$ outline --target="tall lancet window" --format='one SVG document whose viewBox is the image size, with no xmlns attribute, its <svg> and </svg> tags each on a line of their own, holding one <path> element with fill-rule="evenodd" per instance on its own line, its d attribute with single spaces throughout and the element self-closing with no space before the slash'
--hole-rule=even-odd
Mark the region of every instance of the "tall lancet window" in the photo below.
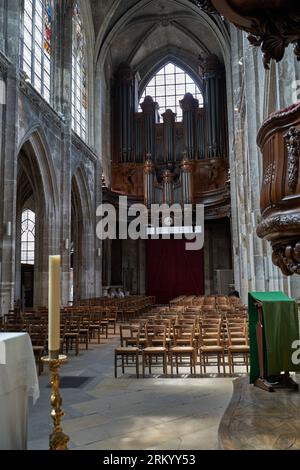
<svg viewBox="0 0 300 470">
<path fill-rule="evenodd" d="M 21 68 L 27 74 L 28 78 L 36 90 L 49 102 L 51 89 L 51 67 L 52 45 L 53 17 L 52 0 L 24 0 L 23 23 L 23 29 L 21 49 Z"/>
<path fill-rule="evenodd" d="M 35 256 L 35 213 L 30 210 L 25 210 L 22 214 L 21 237 L 21 264 L 34 264 Z"/>
<path fill-rule="evenodd" d="M 141 102 L 143 102 L 146 96 L 151 96 L 159 105 L 159 112 L 161 116 L 167 109 L 170 109 L 177 114 L 177 121 L 182 121 L 182 110 L 180 106 L 180 102 L 186 93 L 191 93 L 195 98 L 199 100 L 199 105 L 203 107 L 203 96 L 196 82 L 191 77 L 189 74 L 179 67 L 170 62 L 163 66 L 148 83 L 141 94 Z"/>
<path fill-rule="evenodd" d="M 80 12 L 79 5 L 75 2 L 73 17 L 73 32 L 72 55 L 72 125 L 73 129 L 83 140 L 87 140 L 87 114 L 88 104 L 87 81 L 86 43 L 84 31 Z"/>
</svg>

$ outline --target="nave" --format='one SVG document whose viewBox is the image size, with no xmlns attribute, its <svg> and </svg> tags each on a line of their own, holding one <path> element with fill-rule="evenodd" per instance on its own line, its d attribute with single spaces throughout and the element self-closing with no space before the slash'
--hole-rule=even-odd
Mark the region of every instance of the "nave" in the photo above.
<svg viewBox="0 0 300 470">
<path fill-rule="evenodd" d="M 114 348 L 119 344 L 119 334 L 110 335 L 108 340 L 102 338 L 99 346 L 95 340 L 86 352 L 81 344 L 79 356 L 70 350 L 70 361 L 61 368 L 62 383 L 66 383 L 70 388 L 60 388 L 63 399 L 63 409 L 66 414 L 63 420 L 63 430 L 71 437 L 70 449 L 94 450 L 107 449 L 118 450 L 173 449 L 218 449 L 218 427 L 224 412 L 231 398 L 232 390 L 232 378 L 228 377 L 186 378 L 184 373 L 176 378 L 162 378 L 158 375 L 154 375 L 150 378 L 138 379 L 130 371 L 117 379 L 114 378 L 113 357 Z M 29 449 L 44 450 L 48 448 L 49 435 L 51 428 L 49 397 L 50 393 L 48 373 L 44 373 L 40 378 L 40 386 L 41 396 L 36 406 L 30 408 L 28 445 Z M 80 378 L 83 381 L 79 388 Z M 64 379 L 69 377 L 69 383 Z"/>
</svg>

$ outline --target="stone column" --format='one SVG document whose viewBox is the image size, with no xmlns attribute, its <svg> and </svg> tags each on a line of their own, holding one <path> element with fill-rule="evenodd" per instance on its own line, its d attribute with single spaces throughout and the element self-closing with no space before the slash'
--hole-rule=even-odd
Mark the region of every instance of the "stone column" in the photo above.
<svg viewBox="0 0 300 470">
<path fill-rule="evenodd" d="M 142 110 L 144 115 L 144 125 L 145 151 L 145 155 L 151 154 L 153 160 L 155 161 L 155 125 L 157 121 L 157 115 L 159 107 L 157 103 L 153 101 L 152 97 L 146 96 L 144 101 L 141 105 Z"/>
<path fill-rule="evenodd" d="M 1 262 L 0 273 L 0 315 L 6 313 L 13 307 L 15 284 L 15 261 L 16 239 L 16 205 L 17 183 L 17 137 L 18 107 L 18 81 L 19 75 L 18 70 L 19 58 L 21 3 L 17 0 L 6 2 L 1 2 L 0 9 L 0 21 L 4 28 L 3 33 L 0 37 L 0 46 L 11 63 L 3 56 L 0 57 L 0 118 L 0 144 L 0 258 Z"/>
<path fill-rule="evenodd" d="M 125 162 L 133 161 L 134 133 L 134 123 L 135 101 L 135 81 L 133 72 L 131 68 L 128 64 L 122 64 L 119 68 L 116 77 L 116 93 L 117 103 L 116 101 L 118 120 L 118 128 L 114 130 L 119 133 L 119 155 L 120 161 Z"/>
<path fill-rule="evenodd" d="M 98 297 L 102 296 L 102 268 L 103 246 L 103 242 L 97 238 L 95 229 L 92 229 L 95 237 L 94 250 L 96 254 L 95 261 L 95 268 L 94 275 L 95 281 L 94 296 Z M 101 163 L 98 158 L 95 164 L 95 207 L 94 215 L 95 219 L 95 228 L 97 223 L 96 212 L 97 208 L 102 202 L 102 184 L 100 184 L 102 172 L 102 167 Z"/>
<path fill-rule="evenodd" d="M 193 98 L 192 94 L 186 93 L 185 97 L 180 101 L 180 105 L 183 111 L 183 117 L 184 139 L 185 150 L 189 160 L 193 160 L 195 158 L 196 142 L 196 112 L 199 107 L 199 101 Z"/>
<path fill-rule="evenodd" d="M 71 110 L 72 72 L 72 32 L 73 9 L 72 2 L 57 2 L 56 6 L 57 22 L 57 26 L 54 37 L 55 59 L 55 86 L 56 90 L 62 90 L 54 98 L 54 102 L 63 115 L 65 123 L 63 129 L 61 148 L 61 158 L 62 156 L 60 182 L 61 187 L 60 196 L 60 231 L 59 235 L 60 243 L 62 279 L 62 287 L 61 291 L 62 299 L 62 303 L 65 304 L 70 300 L 71 274 L 71 253 L 66 240 L 69 240 L 69 246 L 71 242 L 71 181 L 72 177 L 71 173 L 72 131 L 71 127 L 72 123 Z"/>
<path fill-rule="evenodd" d="M 213 55 L 209 55 L 203 64 L 204 74 L 203 72 L 204 88 L 204 104 L 206 128 L 207 137 L 208 153 L 208 158 L 220 157 L 224 156 L 226 152 L 225 146 L 226 140 L 226 123 L 225 100 L 225 75 L 223 67 L 220 63 L 217 56 Z"/>
</svg>

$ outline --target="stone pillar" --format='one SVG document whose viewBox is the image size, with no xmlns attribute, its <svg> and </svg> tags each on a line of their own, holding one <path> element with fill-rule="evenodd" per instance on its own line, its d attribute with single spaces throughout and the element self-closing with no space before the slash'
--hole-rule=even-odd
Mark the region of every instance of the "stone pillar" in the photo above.
<svg viewBox="0 0 300 470">
<path fill-rule="evenodd" d="M 199 107 L 199 101 L 193 98 L 192 94 L 186 93 L 185 97 L 180 101 L 180 105 L 183 111 L 183 118 L 184 138 L 185 152 L 186 150 L 188 160 L 192 160 L 195 158 L 196 142 L 195 135 L 196 137 L 196 112 Z"/>
<path fill-rule="evenodd" d="M 94 297 L 101 297 L 103 293 L 102 288 L 102 268 L 103 246 L 103 242 L 97 238 L 96 231 L 92 229 L 95 238 L 94 249 L 95 254 L 96 252 L 95 261 L 95 274 L 94 276 L 95 280 Z M 96 214 L 97 208 L 102 202 L 102 186 L 103 185 L 99 184 L 102 173 L 102 167 L 101 163 L 98 158 L 95 164 L 95 201 L 96 207 L 94 212 L 95 222 L 95 226 L 96 228 L 97 221 Z"/>
<path fill-rule="evenodd" d="M 164 124 L 164 160 L 167 162 L 173 162 L 175 159 L 175 133 L 174 131 L 176 114 L 171 111 L 173 110 L 167 109 L 165 113 L 162 115 Z"/>
<path fill-rule="evenodd" d="M 157 116 L 159 107 L 157 103 L 153 101 L 152 97 L 146 96 L 144 101 L 141 105 L 142 110 L 144 115 L 144 125 L 145 147 L 145 155 L 151 154 L 153 160 L 155 161 L 155 125 L 157 121 Z"/>
<path fill-rule="evenodd" d="M 122 64 L 119 68 L 116 77 L 116 97 L 117 115 L 119 120 L 115 132 L 119 132 L 119 149 L 120 161 L 125 162 L 131 162 L 133 159 L 134 133 L 134 123 L 135 101 L 135 81 L 133 72 L 131 68 L 128 64 Z"/>
<path fill-rule="evenodd" d="M 223 67 L 220 63 L 217 56 L 210 54 L 204 62 L 203 66 L 204 70 L 203 76 L 204 84 L 204 104 L 206 128 L 207 137 L 208 153 L 208 158 L 220 157 L 224 156 L 226 152 L 225 146 L 226 140 L 226 123 L 225 100 L 225 75 Z"/>
<path fill-rule="evenodd" d="M 2 0 L 0 3 L 0 51 L 4 53 L 5 53 L 5 39 L 6 23 L 7 17 L 6 2 Z"/>
<path fill-rule="evenodd" d="M 192 202 L 192 178 L 193 166 L 192 162 L 187 159 L 186 158 L 186 153 L 181 163 L 181 168 L 182 190 L 182 198 L 183 204 L 191 204 Z"/>
<path fill-rule="evenodd" d="M 56 2 L 56 14 L 58 19 L 54 37 L 55 59 L 55 89 L 60 91 L 54 98 L 55 105 L 62 113 L 64 117 L 65 123 L 63 127 L 63 136 L 61 148 L 61 154 L 62 158 L 61 167 L 61 180 L 60 205 L 61 207 L 59 224 L 61 228 L 59 232 L 61 260 L 61 271 L 62 287 L 61 292 L 63 304 L 67 304 L 70 299 L 71 283 L 71 255 L 67 240 L 71 243 L 71 181 L 72 177 L 71 173 L 72 131 L 71 126 L 72 120 L 71 111 L 72 69 L 72 43 L 73 11 L 72 2 Z"/>
<path fill-rule="evenodd" d="M 151 155 L 148 155 L 148 157 L 144 165 L 144 190 L 145 204 L 149 209 L 151 205 L 154 201 L 154 188 L 155 172 L 155 168 L 153 163 L 151 159 Z"/>
<path fill-rule="evenodd" d="M 13 307 L 15 284 L 15 261 L 16 239 L 16 204 L 17 182 L 17 167 L 16 163 L 17 155 L 17 137 L 18 107 L 18 78 L 20 31 L 21 5 L 20 0 L 12 0 L 6 2 L 2 1 L 0 5 L 0 48 L 11 62 L 10 65 L 4 56 L 0 57 L 0 128 L 0 225 L 0 258 L 1 262 L 0 271 L 0 315 L 6 313 Z"/>
<path fill-rule="evenodd" d="M 0 105 L 0 114 L 2 118 L 0 121 L 1 140 L 0 155 L 0 243 L 1 274 L 0 281 L 0 309 L 1 313 L 7 313 L 9 309 L 13 307 L 15 279 L 16 215 L 17 170 L 16 159 L 17 161 L 17 129 L 16 125 L 18 112 L 18 94 L 17 89 L 18 79 L 18 75 L 14 66 L 7 66 L 7 69 L 2 62 L 2 78 L 1 82 L 2 90 L 2 102 Z"/>
</svg>

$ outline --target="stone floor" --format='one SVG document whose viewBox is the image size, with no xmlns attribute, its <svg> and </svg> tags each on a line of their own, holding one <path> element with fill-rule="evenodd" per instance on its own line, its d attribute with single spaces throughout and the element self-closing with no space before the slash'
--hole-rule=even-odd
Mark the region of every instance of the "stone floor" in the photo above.
<svg viewBox="0 0 300 470">
<path fill-rule="evenodd" d="M 113 375 L 113 350 L 119 340 L 115 337 L 99 345 L 92 344 L 88 352 L 81 349 L 79 357 L 75 357 L 73 352 L 70 353 L 70 361 L 62 367 L 61 374 L 64 382 L 70 381 L 66 386 L 74 388 L 61 388 L 65 416 L 63 420 L 63 429 L 70 437 L 70 449 L 139 450 L 173 450 L 218 449 L 218 430 L 219 424 L 232 396 L 232 378 L 205 377 L 193 378 L 182 376 L 174 378 L 164 378 L 158 375 L 143 379 L 136 379 L 130 373 L 115 379 Z M 29 426 L 29 450 L 48 449 L 48 438 L 51 428 L 48 376 L 46 370 L 40 379 L 41 397 L 34 408 L 30 407 Z M 74 384 L 76 378 L 85 382 L 78 387 Z"/>
<path fill-rule="evenodd" d="M 234 381 L 234 392 L 230 405 L 227 409 L 221 422 L 219 435 L 221 449 L 230 450 L 300 450 L 300 390 L 296 391 L 289 389 L 277 389 L 272 393 L 265 391 L 253 386 L 250 386 L 247 378 L 240 378 Z M 294 380 L 300 385 L 300 376 L 298 374 L 294 376 Z"/>
</svg>

